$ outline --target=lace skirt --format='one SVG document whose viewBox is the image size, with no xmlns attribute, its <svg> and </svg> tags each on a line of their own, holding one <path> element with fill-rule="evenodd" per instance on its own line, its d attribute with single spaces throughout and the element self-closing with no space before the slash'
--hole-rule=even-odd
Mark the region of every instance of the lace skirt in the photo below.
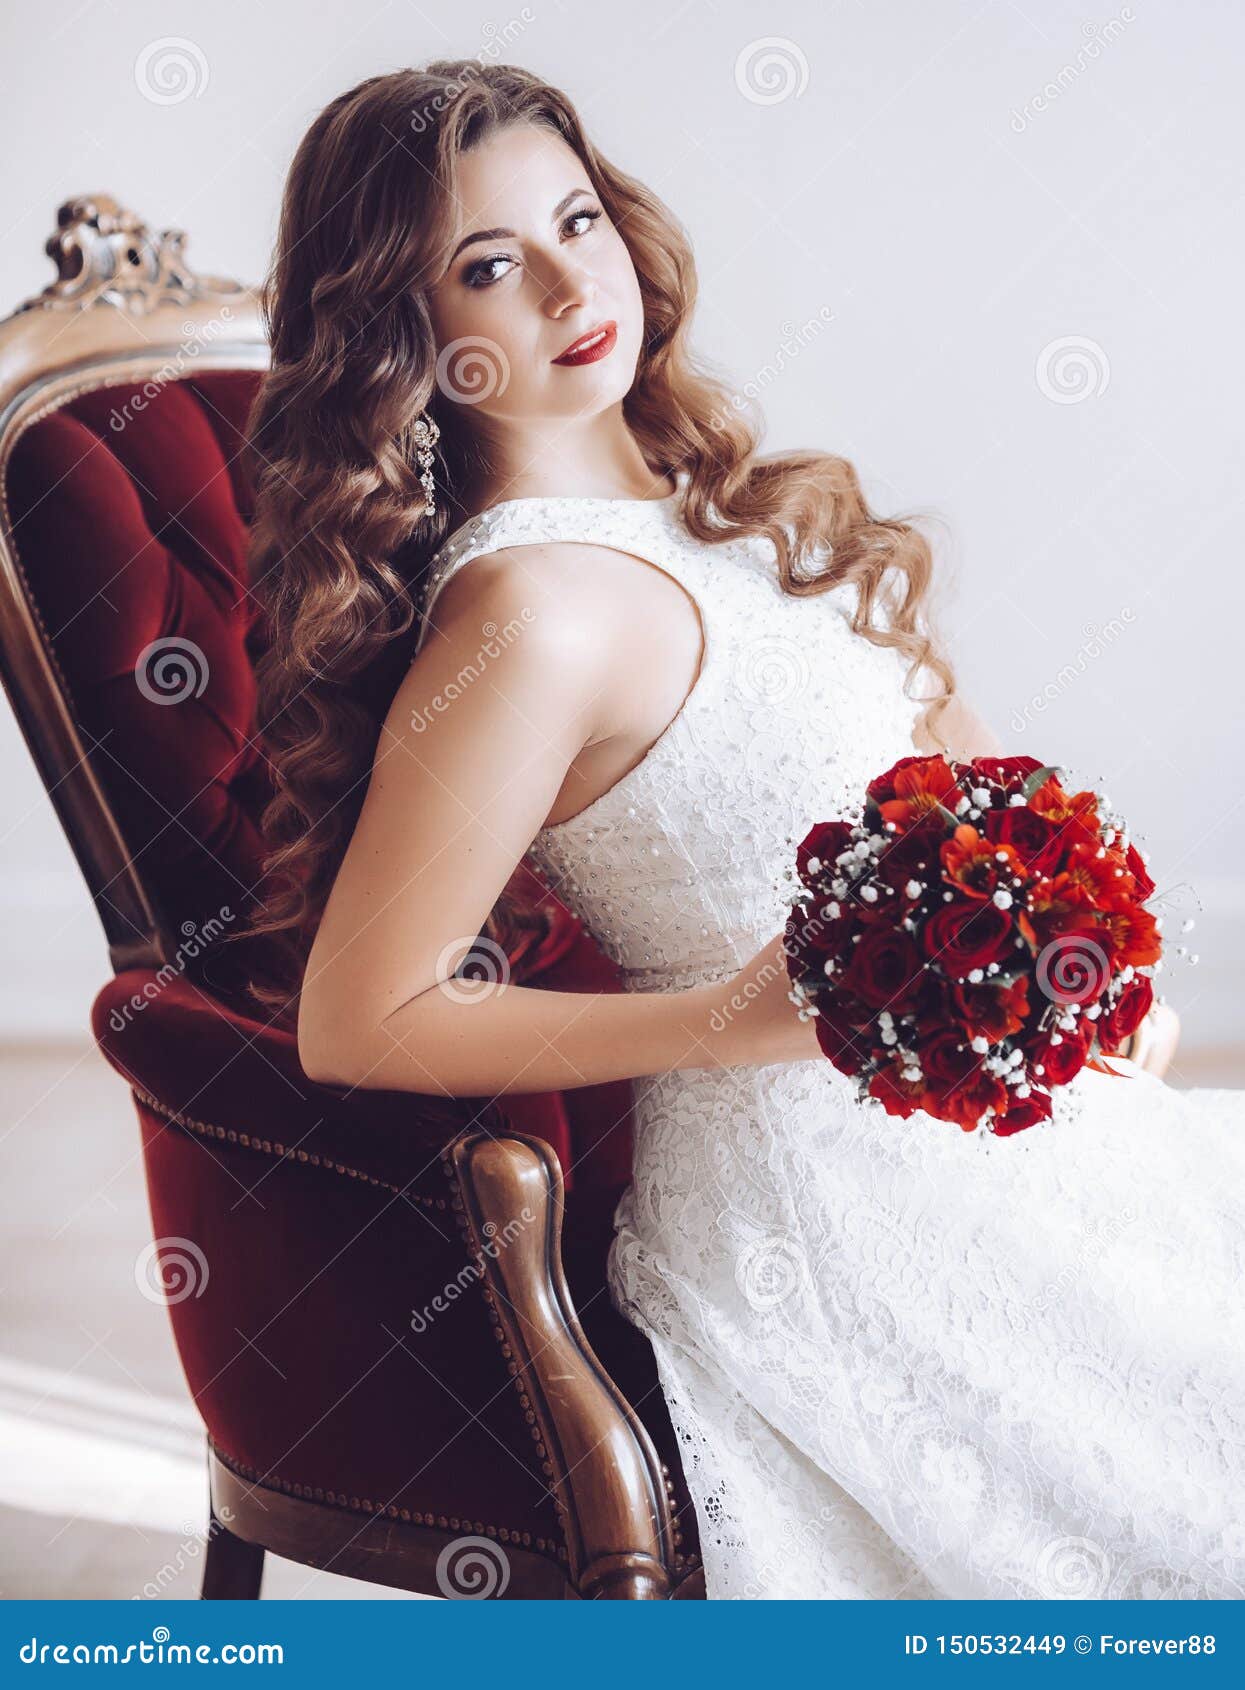
<svg viewBox="0 0 1245 1690">
<path fill-rule="evenodd" d="M 616 1212 L 608 1275 L 615 1305 L 650 1338 L 697 1510 L 709 1598 L 1245 1597 L 1245 1091 L 1177 1091 L 1139 1070 L 1126 1079 L 1085 1072 L 1062 1092 L 1055 1122 L 997 1141 L 917 1114 L 905 1123 L 857 1100 L 852 1083 L 821 1060 L 723 1071 L 664 1074 L 637 1081 L 635 1176 Z"/>
</svg>

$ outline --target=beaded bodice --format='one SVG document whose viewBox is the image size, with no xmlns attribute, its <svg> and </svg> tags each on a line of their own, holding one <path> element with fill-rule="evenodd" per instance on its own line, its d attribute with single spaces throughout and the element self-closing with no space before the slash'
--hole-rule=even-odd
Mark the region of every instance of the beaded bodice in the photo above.
<svg viewBox="0 0 1245 1690">
<path fill-rule="evenodd" d="M 540 830 L 527 853 L 530 863 L 619 965 L 629 989 L 674 989 L 731 974 L 783 926 L 796 845 L 814 821 L 859 814 L 866 782 L 914 749 L 911 734 L 920 705 L 903 693 L 905 663 L 895 650 L 876 646 L 850 630 L 854 587 L 800 599 L 781 590 L 772 542 L 762 536 L 711 544 L 691 536 L 679 517 L 685 472 L 674 494 L 658 501 L 543 496 L 504 501 L 469 519 L 431 560 L 422 611 L 426 619 L 442 586 L 475 557 L 504 547 L 574 541 L 612 547 L 662 569 L 681 583 L 698 605 L 705 642 L 698 675 L 680 710 L 636 765 L 576 816 Z"/>
</svg>

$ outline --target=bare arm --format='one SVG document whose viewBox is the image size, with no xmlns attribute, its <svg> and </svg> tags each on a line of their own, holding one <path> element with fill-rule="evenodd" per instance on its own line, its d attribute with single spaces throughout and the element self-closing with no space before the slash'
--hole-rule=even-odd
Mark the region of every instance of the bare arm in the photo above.
<svg viewBox="0 0 1245 1690">
<path fill-rule="evenodd" d="M 781 959 L 758 956 L 758 987 L 732 1012 L 728 986 L 655 994 L 557 992 L 505 983 L 484 989 L 451 976 L 476 939 L 498 895 L 550 812 L 573 759 L 584 746 L 606 736 L 614 641 L 581 570 L 562 573 L 550 557 L 528 547 L 519 566 L 503 552 L 480 558 L 447 585 L 437 603 L 437 627 L 399 688 L 384 724 L 360 818 L 334 884 L 307 966 L 298 1019 L 299 1056 L 309 1077 L 331 1084 L 471 1096 L 563 1089 L 676 1069 L 817 1055 L 815 1035 L 786 998 Z M 489 646 L 480 629 L 498 629 Z"/>
</svg>

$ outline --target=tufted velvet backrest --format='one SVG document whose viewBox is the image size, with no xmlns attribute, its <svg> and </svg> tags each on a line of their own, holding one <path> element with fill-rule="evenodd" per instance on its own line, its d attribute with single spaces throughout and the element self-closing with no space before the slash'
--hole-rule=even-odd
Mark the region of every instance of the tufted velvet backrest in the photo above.
<svg viewBox="0 0 1245 1690">
<path fill-rule="evenodd" d="M 9 458 L 5 485 L 12 545 L 82 740 L 121 829 L 129 854 L 168 932 L 186 937 L 185 970 L 225 989 L 237 981 L 245 946 L 213 945 L 214 936 L 239 928 L 261 878 L 259 815 L 270 790 L 267 763 L 254 736 L 256 603 L 246 580 L 247 529 L 252 507 L 242 456 L 242 430 L 260 375 L 254 370 L 223 370 L 165 382 L 110 385 L 80 394 L 23 430 Z"/>
<path fill-rule="evenodd" d="M 263 640 L 259 611 L 247 574 L 247 536 L 254 505 L 245 470 L 243 430 L 262 372 L 227 368 L 168 381 L 115 383 L 76 394 L 23 429 L 8 458 L 4 486 L 10 547 L 85 752 L 119 827 L 128 857 L 164 932 L 173 939 L 178 976 L 261 1017 L 245 1024 L 254 1039 L 267 1017 L 241 996 L 249 964 L 260 945 L 215 943 L 252 909 L 262 878 L 261 812 L 271 790 L 269 768 L 255 730 L 256 686 L 253 665 Z M 631 1089 L 625 1081 L 563 1093 L 523 1094 L 505 1099 L 512 1123 L 555 1144 L 569 1183 L 615 1190 L 629 1175 Z M 616 972 L 565 906 L 523 866 L 512 885 L 542 899 L 553 919 L 549 937 L 514 958 L 515 976 L 555 990 L 617 990 Z"/>
</svg>

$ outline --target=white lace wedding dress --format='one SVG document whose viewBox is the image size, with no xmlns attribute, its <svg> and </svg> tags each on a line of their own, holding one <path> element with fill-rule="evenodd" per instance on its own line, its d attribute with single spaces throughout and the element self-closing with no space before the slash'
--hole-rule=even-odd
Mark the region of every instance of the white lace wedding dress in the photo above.
<svg viewBox="0 0 1245 1690">
<path fill-rule="evenodd" d="M 1179 1091 L 1134 1067 L 1125 1079 L 1085 1071 L 1056 1097 L 1054 1120 L 1008 1139 L 968 1133 L 919 1113 L 905 1122 L 857 1100 L 853 1083 L 822 1059 L 719 1071 L 677 1071 L 637 1079 L 634 1180 L 617 1208 L 608 1282 L 617 1307 L 651 1339 L 697 1513 L 710 1598 L 1245 1597 L 1245 1091 Z M 502 502 L 460 527 L 434 559 L 425 607 L 452 573 L 483 552 L 547 540 L 602 543 L 670 573 L 698 602 L 706 642 L 700 673 L 682 709 L 637 766 L 575 818 L 540 831 L 528 858 L 623 969 L 629 990 L 662 993 L 729 978 L 784 926 L 795 847 L 813 821 L 859 815 L 865 782 L 915 750 L 902 661 L 849 631 L 852 588 L 800 600 L 780 591 L 768 540 L 701 544 L 678 519 L 678 492 L 660 501 L 536 497 Z"/>
</svg>

